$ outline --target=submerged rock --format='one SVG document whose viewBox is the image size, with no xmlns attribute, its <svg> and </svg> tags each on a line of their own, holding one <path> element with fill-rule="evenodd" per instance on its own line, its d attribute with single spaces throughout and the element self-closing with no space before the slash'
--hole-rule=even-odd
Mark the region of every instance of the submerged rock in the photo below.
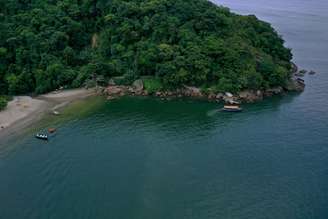
<svg viewBox="0 0 328 219">
<path fill-rule="evenodd" d="M 301 77 L 305 76 L 305 75 L 307 72 L 307 70 L 303 69 L 299 71 L 295 73 L 294 72 L 294 76 Z"/>
<path fill-rule="evenodd" d="M 307 72 L 307 70 L 303 69 L 298 72 L 301 74 L 306 74 Z"/>
<path fill-rule="evenodd" d="M 112 100 L 116 99 L 116 97 L 110 96 L 109 97 L 108 95 L 107 100 Z"/>
<path fill-rule="evenodd" d="M 316 72 L 312 70 L 309 72 L 309 75 L 313 75 L 317 73 Z"/>
<path fill-rule="evenodd" d="M 305 74 L 303 73 L 297 72 L 299 73 L 295 73 L 294 76 L 300 77 L 304 77 Z"/>
</svg>

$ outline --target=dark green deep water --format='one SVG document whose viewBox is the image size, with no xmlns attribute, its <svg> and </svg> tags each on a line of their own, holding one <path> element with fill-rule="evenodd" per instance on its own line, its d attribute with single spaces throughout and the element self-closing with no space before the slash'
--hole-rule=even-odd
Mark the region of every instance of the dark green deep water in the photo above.
<svg viewBox="0 0 328 219">
<path fill-rule="evenodd" d="M 122 219 L 229 218 L 289 218 L 328 219 L 328 98 L 327 100 L 328 74 L 328 3 L 322 0 L 314 1 L 293 0 L 263 1 L 250 0 L 248 5 L 242 0 L 219 1 L 240 13 L 256 13 L 260 18 L 270 21 L 284 36 L 289 46 L 294 47 L 295 61 L 302 67 L 317 70 L 318 75 L 306 78 L 308 86 L 303 94 L 272 98 L 260 103 L 245 106 L 245 112 L 238 114 L 229 114 L 216 111 L 218 104 L 185 100 L 167 101 L 151 98 L 125 98 L 111 102 L 97 98 L 76 104 L 66 110 L 65 116 L 57 119 L 47 118 L 28 132 L 8 142 L 0 139 L 0 219 L 28 219 L 105 218 Z M 33 139 L 33 130 L 53 125 L 58 127 L 58 133 L 47 143 Z"/>
</svg>

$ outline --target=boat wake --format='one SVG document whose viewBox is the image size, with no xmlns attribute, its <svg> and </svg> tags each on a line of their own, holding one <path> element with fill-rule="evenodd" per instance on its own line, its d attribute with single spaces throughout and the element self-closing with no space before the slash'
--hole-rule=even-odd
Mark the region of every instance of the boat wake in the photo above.
<svg viewBox="0 0 328 219">
<path fill-rule="evenodd" d="M 211 110 L 206 113 L 207 116 L 212 117 L 214 116 L 222 110 L 219 109 L 213 109 L 215 110 Z"/>
</svg>

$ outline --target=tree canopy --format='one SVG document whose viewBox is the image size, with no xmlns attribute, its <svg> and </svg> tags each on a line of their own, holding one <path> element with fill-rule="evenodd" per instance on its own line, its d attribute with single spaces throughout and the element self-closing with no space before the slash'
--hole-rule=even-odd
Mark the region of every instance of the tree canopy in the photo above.
<svg viewBox="0 0 328 219">
<path fill-rule="evenodd" d="M 228 8 L 218 6 L 206 0 L 45 0 L 0 0 L 0 94 L 12 94 L 33 92 L 42 93 L 62 87 L 80 87 L 90 78 L 100 76 L 106 80 L 116 75 L 134 79 L 144 76 L 156 77 L 164 86 L 169 88 L 190 85 L 214 89 L 218 91 L 227 91 L 236 92 L 243 89 L 261 89 L 284 85 L 290 76 L 290 63 L 292 56 L 290 49 L 284 47 L 284 41 L 270 24 L 259 20 L 254 16 L 242 16 L 230 12 Z"/>
</svg>

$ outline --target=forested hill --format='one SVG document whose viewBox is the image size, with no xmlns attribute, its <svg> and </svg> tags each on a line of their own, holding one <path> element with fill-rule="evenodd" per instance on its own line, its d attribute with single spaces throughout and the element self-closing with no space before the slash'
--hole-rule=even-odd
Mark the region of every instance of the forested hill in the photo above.
<svg viewBox="0 0 328 219">
<path fill-rule="evenodd" d="M 184 85 L 192 85 L 215 90 L 236 92 L 245 88 L 256 89 L 263 89 L 285 84 L 290 75 L 290 61 L 292 57 L 291 51 L 283 46 L 284 42 L 270 24 L 260 21 L 254 16 L 242 16 L 232 13 L 226 8 L 217 6 L 206 0 L 0 0 L 0 94 L 13 94 L 34 92 L 43 93 L 62 87 L 79 87 L 92 78 L 100 78 L 105 81 L 114 76 L 124 76 L 124 82 L 128 83 L 140 77 L 151 76 L 162 83 L 164 87 L 172 88 Z"/>
</svg>

